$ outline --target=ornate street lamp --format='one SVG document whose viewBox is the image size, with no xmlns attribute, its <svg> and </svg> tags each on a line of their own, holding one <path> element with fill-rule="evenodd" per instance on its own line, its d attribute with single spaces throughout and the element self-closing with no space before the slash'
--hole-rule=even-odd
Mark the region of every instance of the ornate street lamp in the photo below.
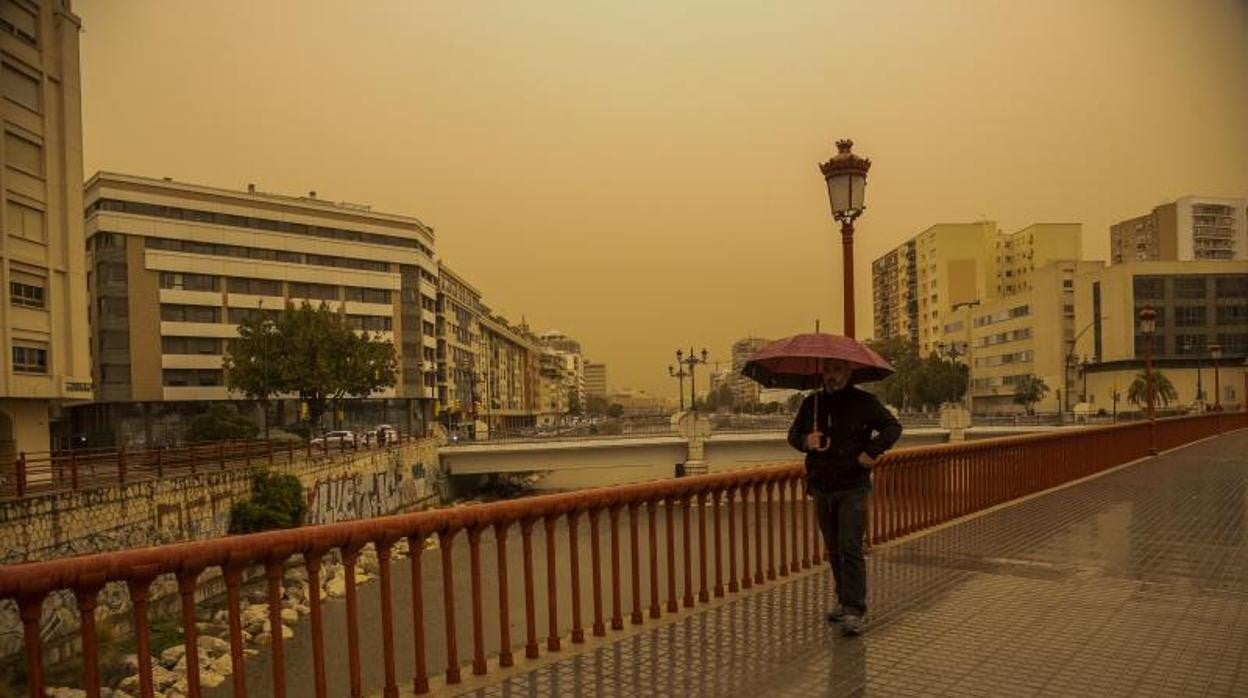
<svg viewBox="0 0 1248 698">
<path fill-rule="evenodd" d="M 696 396 L 695 367 L 699 364 L 704 364 L 708 362 L 708 351 L 704 348 L 701 352 L 700 357 L 695 355 L 691 346 L 688 358 L 684 357 L 684 352 L 680 350 L 676 350 L 677 364 L 682 365 L 681 372 L 684 372 L 685 367 L 689 368 L 687 374 L 690 379 L 691 391 L 690 408 L 696 414 L 697 410 L 696 405 Z M 683 386 L 682 388 L 682 412 L 683 410 Z M 669 372 L 672 370 L 669 365 Z"/>
<path fill-rule="evenodd" d="M 844 332 L 846 337 L 855 338 L 853 262 L 853 246 L 854 220 L 865 211 L 865 185 L 871 160 L 852 154 L 853 140 L 844 139 L 836 142 L 838 153 L 825 163 L 820 164 L 820 169 L 825 179 L 833 217 L 840 222 L 843 248 L 843 278 Z"/>
<path fill-rule="evenodd" d="M 679 389 L 680 411 L 684 412 L 684 401 L 683 386 L 684 378 L 690 374 L 685 372 L 683 364 L 682 363 L 680 370 L 676 371 L 672 365 L 668 365 L 669 375 L 672 377 L 679 379 Z M 678 361 L 680 360 L 681 353 L 683 352 L 677 351 Z"/>
<path fill-rule="evenodd" d="M 1209 351 L 1213 361 L 1215 372 L 1215 401 L 1213 407 L 1214 411 L 1221 411 L 1220 396 L 1220 376 L 1219 361 L 1223 355 L 1223 348 L 1221 344 L 1216 343 L 1209 346 Z"/>
<path fill-rule="evenodd" d="M 1150 455 L 1157 455 L 1155 428 L 1154 392 L 1154 378 L 1152 366 L 1152 360 L 1153 336 L 1156 329 L 1157 312 L 1151 307 L 1144 307 L 1139 313 L 1140 329 L 1145 338 L 1146 384 L 1147 410 L 1149 422 Z"/>
</svg>

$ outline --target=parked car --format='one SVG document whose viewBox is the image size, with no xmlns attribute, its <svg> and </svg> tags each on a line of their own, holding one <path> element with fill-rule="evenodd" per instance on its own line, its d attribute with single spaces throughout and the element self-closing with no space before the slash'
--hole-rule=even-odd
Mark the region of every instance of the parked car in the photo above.
<svg viewBox="0 0 1248 698">
<path fill-rule="evenodd" d="M 383 446 L 391 443 L 395 443 L 399 440 L 399 435 L 397 431 L 393 426 L 386 424 L 382 424 L 377 426 L 374 432 L 376 436 L 376 444 Z"/>
<path fill-rule="evenodd" d="M 313 438 L 310 445 L 317 446 L 326 445 L 330 447 L 337 446 L 348 446 L 355 447 L 357 444 L 357 438 L 354 432 L 342 430 L 328 432 L 320 437 Z"/>
</svg>

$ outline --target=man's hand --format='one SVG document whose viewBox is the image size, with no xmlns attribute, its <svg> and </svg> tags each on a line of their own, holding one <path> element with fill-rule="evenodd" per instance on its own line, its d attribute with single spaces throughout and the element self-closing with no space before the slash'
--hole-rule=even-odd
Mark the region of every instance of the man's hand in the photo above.
<svg viewBox="0 0 1248 698">
<path fill-rule="evenodd" d="M 869 468 L 873 467 L 878 461 L 878 459 L 871 456 L 865 452 L 859 454 L 858 459 L 858 463 L 863 466 Z"/>
<path fill-rule="evenodd" d="M 821 432 L 817 431 L 807 434 L 805 440 L 805 446 L 808 451 L 816 451 L 820 449 L 823 436 Z"/>
</svg>

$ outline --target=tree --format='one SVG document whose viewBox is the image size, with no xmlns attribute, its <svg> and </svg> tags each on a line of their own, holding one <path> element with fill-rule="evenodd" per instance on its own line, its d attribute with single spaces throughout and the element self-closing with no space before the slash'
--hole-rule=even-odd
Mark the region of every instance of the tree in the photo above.
<svg viewBox="0 0 1248 698">
<path fill-rule="evenodd" d="M 269 437 L 269 424 L 268 415 L 270 399 L 279 392 L 281 380 L 281 350 L 276 323 L 262 312 L 249 313 L 238 328 L 239 337 L 229 342 L 223 360 L 226 386 L 232 392 L 239 393 L 260 404 L 263 414 L 263 426 L 265 438 Z"/>
<path fill-rule="evenodd" d="M 608 414 L 609 404 L 606 398 L 599 395 L 589 395 L 586 400 L 586 413 L 591 415 L 599 416 Z"/>
<path fill-rule="evenodd" d="M 966 390 L 969 370 L 965 365 L 947 360 L 932 352 L 924 359 L 916 364 L 916 370 L 913 383 L 915 402 L 922 407 L 938 407 L 944 403 L 960 401 Z"/>
<path fill-rule="evenodd" d="M 1042 399 L 1049 392 L 1049 388 L 1043 379 L 1033 375 L 1029 375 L 1015 385 L 1014 403 L 1023 405 L 1028 415 L 1033 413 L 1033 406 Z"/>
<path fill-rule="evenodd" d="M 307 506 L 300 481 L 293 475 L 258 470 L 253 477 L 252 497 L 247 500 L 236 502 L 231 508 L 228 532 L 232 534 L 248 533 L 279 528 L 290 528 L 299 526 L 303 521 Z"/>
<path fill-rule="evenodd" d="M 914 343 L 905 337 L 896 336 L 888 338 L 868 341 L 867 345 L 888 361 L 894 367 L 894 373 L 884 380 L 869 384 L 867 388 L 885 403 L 896 406 L 904 411 L 918 406 L 915 396 L 915 385 L 920 363 Z"/>
<path fill-rule="evenodd" d="M 214 403 L 204 412 L 191 419 L 188 425 L 186 436 L 187 441 L 195 443 L 250 439 L 255 437 L 258 431 L 257 426 L 238 413 L 234 406 L 221 403 Z"/>
<path fill-rule="evenodd" d="M 625 411 L 624 406 L 617 403 L 613 403 L 608 406 L 606 412 L 607 416 L 614 418 L 619 418 L 623 416 Z"/>
<path fill-rule="evenodd" d="M 1177 392 L 1168 378 L 1158 370 L 1153 372 L 1155 399 L 1164 407 L 1168 406 L 1170 402 L 1177 401 Z M 1140 407 L 1146 407 L 1148 402 L 1147 391 L 1147 372 L 1140 372 L 1136 376 L 1128 389 L 1127 398 L 1130 403 Z"/>
<path fill-rule="evenodd" d="M 583 408 L 579 392 L 575 386 L 570 386 L 568 389 L 568 414 L 573 415 L 579 415 L 583 414 Z"/>
</svg>

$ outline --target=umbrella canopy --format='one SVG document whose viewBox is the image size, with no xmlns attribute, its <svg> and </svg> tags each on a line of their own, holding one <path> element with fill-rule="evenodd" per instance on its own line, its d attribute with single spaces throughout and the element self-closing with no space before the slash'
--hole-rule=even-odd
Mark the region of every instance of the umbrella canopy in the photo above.
<svg viewBox="0 0 1248 698">
<path fill-rule="evenodd" d="M 841 360 L 853 365 L 850 383 L 869 382 L 885 378 L 894 372 L 893 367 L 877 353 L 857 340 L 839 335 L 820 333 L 794 335 L 774 342 L 754 354 L 742 368 L 742 374 L 769 388 L 812 389 L 822 387 L 822 361 L 828 359 Z"/>
</svg>

